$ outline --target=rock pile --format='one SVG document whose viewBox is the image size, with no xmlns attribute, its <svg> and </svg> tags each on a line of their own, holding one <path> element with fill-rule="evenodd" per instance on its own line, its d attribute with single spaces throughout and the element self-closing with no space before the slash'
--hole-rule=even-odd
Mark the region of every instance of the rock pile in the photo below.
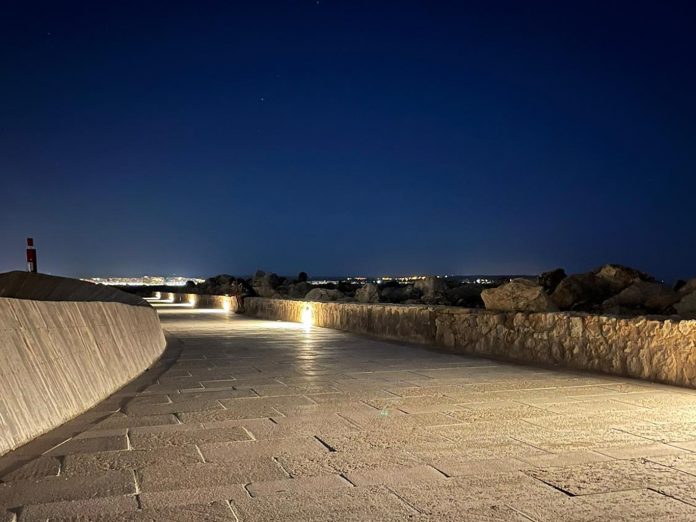
<svg viewBox="0 0 696 522">
<path fill-rule="evenodd" d="M 607 264 L 591 272 L 570 275 L 566 276 L 562 268 L 541 274 L 536 281 L 525 279 L 515 279 L 498 287 L 483 291 L 482 296 L 486 309 L 504 311 L 547 312 L 559 310 L 564 311 L 582 311 L 634 316 L 649 314 L 672 315 L 676 314 L 688 318 L 696 318 L 696 279 L 681 283 L 674 289 L 656 281 L 652 276 L 638 270 L 618 264 Z"/>
<path fill-rule="evenodd" d="M 679 315 L 686 318 L 696 318 L 696 279 L 680 281 L 672 289 L 646 273 L 629 267 L 616 264 L 607 264 L 592 271 L 569 275 L 561 268 L 542 273 L 536 278 L 515 278 L 502 284 L 463 283 L 453 278 L 427 277 L 407 283 L 392 280 L 379 283 L 359 283 L 352 279 L 336 283 L 312 284 L 305 272 L 300 272 L 295 279 L 286 278 L 259 270 L 252 278 L 246 280 L 223 274 L 209 279 L 201 285 L 189 284 L 186 288 L 186 292 L 255 296 L 325 302 L 334 301 L 346 302 L 443 305 L 504 311 L 536 312 L 575 311 L 633 316 L 650 314 L 665 315 Z"/>
</svg>

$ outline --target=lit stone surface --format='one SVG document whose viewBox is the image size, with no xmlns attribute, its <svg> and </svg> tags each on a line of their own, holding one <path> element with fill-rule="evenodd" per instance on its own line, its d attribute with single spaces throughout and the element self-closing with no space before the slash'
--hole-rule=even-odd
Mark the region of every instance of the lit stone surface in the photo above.
<svg viewBox="0 0 696 522">
<path fill-rule="evenodd" d="M 692 390 L 620 378 L 526 367 L 369 339 L 332 330 L 173 307 L 161 309 L 161 319 L 170 343 L 160 363 L 91 411 L 0 459 L 0 520 L 47 520 L 238 520 L 242 521 L 403 520 L 591 521 L 624 520 L 696 520 L 696 414 L 696 393 Z"/>
<path fill-rule="evenodd" d="M 0 455 L 63 423 L 93 407 L 153 364 L 164 350 L 165 341 L 156 313 L 149 307 L 116 302 L 82 301 L 39 301 L 0 297 Z M 105 412 L 119 409 L 118 400 L 111 400 L 101 404 Z M 95 287 L 78 281 L 77 289 Z"/>
</svg>

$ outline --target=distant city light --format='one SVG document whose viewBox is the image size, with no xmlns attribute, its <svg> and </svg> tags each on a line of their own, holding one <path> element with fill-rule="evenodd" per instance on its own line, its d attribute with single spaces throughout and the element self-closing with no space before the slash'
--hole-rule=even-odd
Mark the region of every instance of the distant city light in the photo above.
<svg viewBox="0 0 696 522">
<path fill-rule="evenodd" d="M 204 279 L 188 277 L 173 276 L 169 277 L 165 276 L 143 276 L 139 277 L 96 277 L 82 278 L 83 281 L 99 284 L 115 286 L 165 286 L 182 287 L 186 285 L 188 281 L 192 281 L 197 284 L 205 282 Z"/>
</svg>

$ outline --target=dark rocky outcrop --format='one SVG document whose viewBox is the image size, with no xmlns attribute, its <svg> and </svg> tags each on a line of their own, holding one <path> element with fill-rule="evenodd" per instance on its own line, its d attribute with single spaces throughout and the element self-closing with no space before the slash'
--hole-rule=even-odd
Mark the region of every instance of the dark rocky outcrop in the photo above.
<svg viewBox="0 0 696 522">
<path fill-rule="evenodd" d="M 362 287 L 355 292 L 355 298 L 358 302 L 365 303 L 378 303 L 380 300 L 380 293 L 379 289 L 377 285 L 371 283 L 367 283 Z"/>
<path fill-rule="evenodd" d="M 476 284 L 463 284 L 452 288 L 448 288 L 445 294 L 448 302 L 453 305 L 471 308 L 480 308 L 484 306 L 481 294 L 484 288 L 482 285 Z"/>
<path fill-rule="evenodd" d="M 589 311 L 595 309 L 613 294 L 612 287 L 606 279 L 598 277 L 592 272 L 570 275 L 561 281 L 551 295 L 551 299 L 560 310 L 578 310 Z"/>
<path fill-rule="evenodd" d="M 317 301 L 321 302 L 336 301 L 342 299 L 345 295 L 337 289 L 314 288 L 305 295 L 304 299 L 308 301 Z"/>
<path fill-rule="evenodd" d="M 267 273 L 261 270 L 258 270 L 251 281 L 251 286 L 256 294 L 262 297 L 272 297 L 278 293 L 276 290 L 282 283 L 281 279 L 274 273 Z"/>
<path fill-rule="evenodd" d="M 696 291 L 684 295 L 674 306 L 675 309 L 680 316 L 684 318 L 692 319 L 696 319 Z"/>
<path fill-rule="evenodd" d="M 481 293 L 481 297 L 485 303 L 486 309 L 500 311 L 548 312 L 557 310 L 556 306 L 545 291 L 543 287 L 532 282 L 526 279 L 513 279 L 513 280 L 498 287 L 485 290 Z"/>
<path fill-rule="evenodd" d="M 679 300 L 679 295 L 672 289 L 662 284 L 653 282 L 641 281 L 637 281 L 624 289 L 619 293 L 606 300 L 602 305 L 603 310 L 609 312 L 620 312 L 624 309 L 635 309 L 652 313 L 660 313 L 666 311 Z"/>
<path fill-rule="evenodd" d="M 381 289 L 381 297 L 383 301 L 391 303 L 403 303 L 409 300 L 419 299 L 421 295 L 419 291 L 415 290 L 414 285 L 397 285 L 395 286 L 386 286 Z"/>
<path fill-rule="evenodd" d="M 545 272 L 539 275 L 537 279 L 537 283 L 544 288 L 547 293 L 552 293 L 560 283 L 560 282 L 567 277 L 565 270 L 561 268 L 558 268 L 553 270 Z"/>
<path fill-rule="evenodd" d="M 313 289 L 313 285 L 303 281 L 288 285 L 287 290 L 287 296 L 290 298 L 299 299 L 303 298 Z"/>
<path fill-rule="evenodd" d="M 648 274 L 626 266 L 617 264 L 607 264 L 594 271 L 595 276 L 606 283 L 613 293 L 618 293 L 632 284 L 640 281 L 651 282 L 655 282 L 654 278 Z"/>
</svg>

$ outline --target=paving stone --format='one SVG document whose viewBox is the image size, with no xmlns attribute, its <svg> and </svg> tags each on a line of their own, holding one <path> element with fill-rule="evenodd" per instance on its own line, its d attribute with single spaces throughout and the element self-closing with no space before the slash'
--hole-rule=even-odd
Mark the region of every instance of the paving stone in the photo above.
<svg viewBox="0 0 696 522">
<path fill-rule="evenodd" d="M 61 476 L 17 481 L 5 484 L 0 484 L 0 506 L 15 508 L 25 504 L 53 502 L 58 501 L 132 494 L 136 492 L 133 473 L 126 471 L 115 471 L 96 475 L 88 475 L 73 477 L 65 477 Z"/>
<path fill-rule="evenodd" d="M 521 499 L 516 502 L 515 509 L 526 514 L 533 520 L 541 522 L 575 521 L 588 522 L 624 522 L 645 521 L 668 522 L 696 520 L 696 508 L 678 500 L 651 490 L 642 490 L 638 491 L 623 491 L 577 497 L 558 498 L 551 501 L 539 502 L 534 498 Z"/>
<path fill-rule="evenodd" d="M 163 404 L 133 404 L 126 406 L 125 413 L 130 416 L 147 416 L 189 412 L 201 412 L 213 410 L 222 410 L 223 406 L 216 400 L 200 399 L 184 400 Z"/>
<path fill-rule="evenodd" d="M 687 453 L 686 450 L 666 444 L 656 443 L 637 446 L 602 448 L 597 448 L 592 451 L 617 459 L 626 459 L 647 458 L 654 461 L 653 457 L 658 457 L 683 454 Z"/>
<path fill-rule="evenodd" d="M 263 397 L 273 397 L 310 394 L 331 393 L 338 391 L 337 388 L 331 385 L 322 383 L 318 384 L 306 383 L 308 384 L 302 384 L 286 385 L 282 384 L 260 385 L 254 386 L 253 389 L 257 394 Z"/>
<path fill-rule="evenodd" d="M 101 430 L 147 426 L 174 424 L 178 424 L 176 417 L 171 414 L 144 416 L 128 416 L 118 411 L 97 424 L 93 429 L 96 430 Z"/>
<path fill-rule="evenodd" d="M 241 495 L 231 499 L 232 508 L 242 521 L 249 522 L 279 522 L 296 521 L 317 522 L 331 520 L 375 520 L 390 522 L 416 519 L 417 512 L 386 488 L 375 487 L 371 488 L 340 488 L 333 490 L 321 490 L 305 494 L 291 492 L 255 498 L 246 498 Z"/>
<path fill-rule="evenodd" d="M 207 462 L 220 462 L 235 461 L 241 459 L 289 456 L 287 455 L 310 456 L 325 455 L 329 450 L 314 437 L 300 437 L 296 438 L 245 441 L 204 444 L 199 446 L 201 452 Z"/>
<path fill-rule="evenodd" d="M 387 468 L 392 470 L 412 468 L 422 464 L 422 460 L 409 453 L 399 450 L 372 450 L 368 451 L 332 452 L 315 453 L 310 455 L 290 454 L 278 456 L 276 461 L 293 477 L 305 477 L 321 475 L 360 473 Z"/>
<path fill-rule="evenodd" d="M 193 400 L 197 400 L 214 401 L 246 397 L 257 397 L 253 390 L 206 390 L 204 391 L 184 391 L 176 395 L 171 395 L 172 402 L 175 403 L 187 402 Z"/>
<path fill-rule="evenodd" d="M 252 497 L 259 497 L 291 492 L 308 492 L 313 494 L 319 491 L 353 487 L 351 483 L 339 475 L 324 475 L 319 477 L 294 478 L 271 481 L 257 482 L 248 485 L 246 489 Z"/>
<path fill-rule="evenodd" d="M 271 439 L 320 435 L 347 433 L 360 430 L 356 425 L 337 415 L 306 415 L 308 416 L 285 417 L 274 418 L 274 423 L 270 423 L 259 426 L 255 429 L 251 429 L 255 439 Z"/>
<path fill-rule="evenodd" d="M 560 497 L 567 498 L 564 494 L 519 472 L 506 474 L 502 473 L 497 475 L 460 477 L 446 480 L 426 481 L 413 485 L 398 485 L 391 488 L 398 496 L 433 520 L 486 520 L 515 521 L 528 520 L 512 508 L 522 499 L 533 499 L 535 504 L 546 504 Z"/>
<path fill-rule="evenodd" d="M 585 495 L 615 491 L 638 489 L 690 482 L 696 481 L 696 477 L 656 463 L 642 459 L 635 459 L 568 467 L 532 469 L 524 471 L 529 475 L 572 495 Z"/>
<path fill-rule="evenodd" d="M 192 446 L 176 446 L 153 449 L 95 453 L 88 453 L 65 456 L 63 464 L 62 474 L 69 475 L 95 474 L 101 472 L 113 470 L 134 470 L 163 463 L 180 466 L 202 462 L 203 460 L 197 448 Z"/>
<path fill-rule="evenodd" d="M 134 433 L 130 435 L 130 439 L 133 449 L 149 449 L 170 446 L 184 446 L 217 442 L 248 440 L 252 439 L 251 435 L 241 427 L 229 427 L 231 428 L 214 429 L 210 430 L 204 429 L 183 429 L 158 432 L 138 433 Z"/>
<path fill-rule="evenodd" d="M 574 451 L 556 454 L 552 453 L 539 454 L 535 455 L 520 455 L 517 459 L 536 467 L 558 467 L 571 466 L 601 462 L 608 462 L 614 460 L 614 457 L 600 453 L 598 449 L 597 451 Z M 625 448 L 618 448 L 619 450 Z"/>
<path fill-rule="evenodd" d="M 348 474 L 346 478 L 356 486 L 383 485 L 388 486 L 421 484 L 420 483 L 433 480 L 440 481 L 446 478 L 444 474 L 432 467 L 427 465 L 421 465 L 412 467 L 384 468 L 358 472 L 352 472 Z"/>
<path fill-rule="evenodd" d="M 121 520 L 126 518 L 125 512 L 135 512 L 138 508 L 138 502 L 134 495 L 129 496 L 120 496 L 93 498 L 68 501 L 51 502 L 39 504 L 30 504 L 22 508 L 21 517 L 21 522 L 44 522 L 48 519 L 52 522 L 56 520 L 108 520 L 110 515 L 118 513 Z"/>
<path fill-rule="evenodd" d="M 334 434 L 324 435 L 319 438 L 330 447 L 339 451 L 355 451 L 377 449 L 403 449 L 409 451 L 413 449 L 425 449 L 441 445 L 448 441 L 437 435 L 421 430 L 405 430 L 397 432 L 386 430 L 372 430 L 370 431 L 358 431 L 348 434 Z"/>
<path fill-rule="evenodd" d="M 283 479 L 288 478 L 283 469 L 271 458 L 251 460 L 229 461 L 217 464 L 209 463 L 201 463 L 184 466 L 168 465 L 153 466 L 141 469 L 136 472 L 140 488 L 142 492 L 157 491 L 163 491 L 190 488 L 193 484 L 197 487 L 211 487 L 224 485 L 245 484 L 256 481 Z"/>
<path fill-rule="evenodd" d="M 126 435 L 119 435 L 117 436 L 109 436 L 103 437 L 99 436 L 84 438 L 74 438 L 50 450 L 47 454 L 54 456 L 59 456 L 78 453 L 88 453 L 104 451 L 115 451 L 128 449 L 128 439 Z"/>
<path fill-rule="evenodd" d="M 61 465 L 60 460 L 56 457 L 48 456 L 44 456 L 32 460 L 12 471 L 0 477 L 3 482 L 11 482 L 19 480 L 34 479 L 51 476 L 58 476 L 61 470 Z"/>
<path fill-rule="evenodd" d="M 527 431 L 519 435 L 519 440 L 542 450 L 554 453 L 583 450 L 589 450 L 612 447 L 640 446 L 644 445 L 647 439 L 614 429 L 599 429 L 591 431 L 576 430 L 568 431 L 553 431 L 549 430 L 536 432 L 532 431 Z"/>
<path fill-rule="evenodd" d="M 457 409 L 457 400 L 447 396 L 441 395 L 434 395 L 430 396 L 412 397 L 389 399 L 372 399 L 365 402 L 376 409 L 387 411 L 392 410 L 400 410 L 406 413 L 414 413 L 437 412 L 449 411 Z"/>
<path fill-rule="evenodd" d="M 482 459 L 474 460 L 463 457 L 458 453 L 452 452 L 449 454 L 435 453 L 431 456 L 421 456 L 422 460 L 449 477 L 506 473 L 512 472 L 532 467 L 532 465 L 521 460 L 513 458 Z"/>
<path fill-rule="evenodd" d="M 631 425 L 622 427 L 621 430 L 634 435 L 658 442 L 666 443 L 675 442 L 693 441 L 696 440 L 696 423 L 681 423 L 657 424 L 635 423 Z"/>
<path fill-rule="evenodd" d="M 696 475 L 696 454 L 682 452 L 678 454 L 655 456 L 648 457 L 649 461 L 693 475 Z"/>
</svg>

